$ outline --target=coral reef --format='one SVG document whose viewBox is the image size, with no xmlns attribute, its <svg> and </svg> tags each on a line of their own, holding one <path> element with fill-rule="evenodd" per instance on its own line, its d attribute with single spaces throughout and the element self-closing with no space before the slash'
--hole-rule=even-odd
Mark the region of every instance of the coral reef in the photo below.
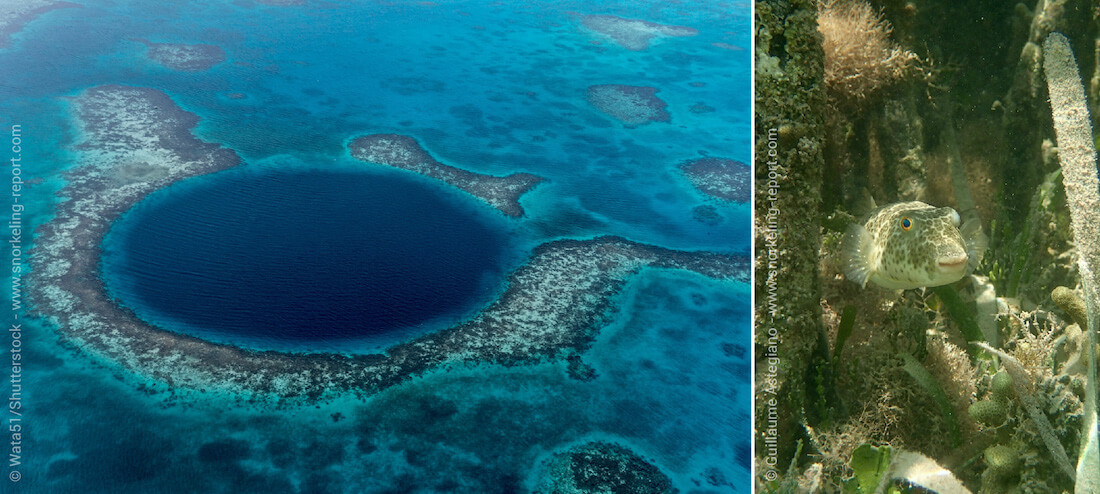
<svg viewBox="0 0 1100 494">
<path fill-rule="evenodd" d="M 462 323 L 370 355 L 300 354 L 249 351 L 161 330 L 146 323 L 110 299 L 97 275 L 100 244 L 112 221 L 151 192 L 185 178 L 233 167 L 240 161 L 233 151 L 196 139 L 190 132 L 198 118 L 179 109 L 165 93 L 151 89 L 104 85 L 87 90 L 73 100 L 74 119 L 80 134 L 81 164 L 67 173 L 68 185 L 58 193 L 66 199 L 57 207 L 55 218 L 39 228 L 29 295 L 37 314 L 54 323 L 66 344 L 88 355 L 136 373 L 139 381 L 149 378 L 198 392 L 225 391 L 243 401 L 314 400 L 337 393 L 372 394 L 434 368 L 483 362 L 511 365 L 566 358 L 586 350 L 610 315 L 613 298 L 634 274 L 645 268 L 686 269 L 714 278 L 748 282 L 748 260 L 745 256 L 675 251 L 612 237 L 557 241 L 537 247 L 526 264 L 511 274 L 507 287 L 495 302 Z"/>
<path fill-rule="evenodd" d="M 441 163 L 435 159 L 412 137 L 394 134 L 372 134 L 356 138 L 349 143 L 348 147 L 353 157 L 359 160 L 407 170 L 445 182 L 480 199 L 509 216 L 518 217 L 523 216 L 524 212 L 519 202 L 520 197 L 544 179 L 530 173 L 515 173 L 502 177 L 476 173 Z"/>
<path fill-rule="evenodd" d="M 28 0 L 16 2 L 5 2 L 0 5 L 0 49 L 8 46 L 11 37 L 22 29 L 24 25 L 43 14 L 56 9 L 71 7 L 83 7 L 78 4 L 63 1 L 45 0 Z"/>
<path fill-rule="evenodd" d="M 586 93 L 588 102 L 596 108 L 619 121 L 629 128 L 635 127 L 652 122 L 670 122 L 670 115 L 665 109 L 668 105 L 656 95 L 658 88 L 611 84 L 589 86 Z"/>
<path fill-rule="evenodd" d="M 219 46 L 207 44 L 186 44 L 156 43 L 141 39 L 136 39 L 147 47 L 145 54 L 147 58 L 167 68 L 188 72 L 196 72 L 206 70 L 226 60 L 226 55 Z"/>
<path fill-rule="evenodd" d="M 751 197 L 751 170 L 747 164 L 732 159 L 718 158 L 702 158 L 683 163 L 679 168 L 697 189 L 708 195 L 729 201 L 747 203 Z"/>
<path fill-rule="evenodd" d="M 628 494 L 659 494 L 676 492 L 670 480 L 659 468 L 623 446 L 601 441 L 592 441 L 556 454 L 545 462 L 542 478 L 534 492 L 542 494 L 610 492 Z"/>
<path fill-rule="evenodd" d="M 716 225 L 722 222 L 723 218 L 715 207 L 711 205 L 700 205 L 692 208 L 693 218 L 701 223 L 711 225 Z"/>
<path fill-rule="evenodd" d="M 698 102 L 690 107 L 689 109 L 690 113 L 699 114 L 713 113 L 715 110 L 715 108 L 702 102 Z"/>
<path fill-rule="evenodd" d="M 626 19 L 608 15 L 585 15 L 581 21 L 583 26 L 592 31 L 611 38 L 616 43 L 624 48 L 634 51 L 641 51 L 647 49 L 653 40 L 665 37 L 675 37 L 694 36 L 698 34 L 697 30 L 689 27 L 664 25 L 642 20 Z"/>
</svg>

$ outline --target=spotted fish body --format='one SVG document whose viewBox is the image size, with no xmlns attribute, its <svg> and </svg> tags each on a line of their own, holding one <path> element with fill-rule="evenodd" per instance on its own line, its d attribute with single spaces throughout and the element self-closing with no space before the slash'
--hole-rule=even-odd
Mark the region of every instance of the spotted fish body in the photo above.
<svg viewBox="0 0 1100 494">
<path fill-rule="evenodd" d="M 987 241 L 976 218 L 960 226 L 960 218 L 955 210 L 948 207 L 937 208 L 922 202 L 914 201 L 890 204 L 874 210 L 863 225 L 853 224 L 844 238 L 845 273 L 848 278 L 864 287 L 868 281 L 889 289 L 904 289 L 939 286 L 955 282 L 977 267 L 987 245 Z"/>
</svg>

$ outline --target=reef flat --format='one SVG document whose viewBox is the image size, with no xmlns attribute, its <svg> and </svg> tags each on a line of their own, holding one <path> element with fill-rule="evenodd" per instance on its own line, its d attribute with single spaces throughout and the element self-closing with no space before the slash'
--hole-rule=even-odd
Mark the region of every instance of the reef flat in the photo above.
<svg viewBox="0 0 1100 494">
<path fill-rule="evenodd" d="M 81 7 L 81 5 L 69 2 L 48 0 L 22 0 L 17 2 L 3 2 L 0 6 L 0 48 L 7 47 L 12 35 L 18 32 L 28 23 L 43 14 L 56 9 L 71 7 Z"/>
<path fill-rule="evenodd" d="M 752 188 L 750 168 L 747 164 L 732 159 L 708 157 L 689 161 L 682 164 L 680 169 L 696 188 L 708 195 L 725 200 L 742 203 L 749 202 Z"/>
<path fill-rule="evenodd" d="M 585 15 L 581 21 L 583 26 L 592 31 L 609 37 L 616 43 L 624 48 L 634 51 L 641 51 L 647 49 L 654 38 L 695 36 L 699 33 L 692 27 L 665 25 L 642 20 L 629 19 L 608 15 Z"/>
<path fill-rule="evenodd" d="M 670 122 L 670 115 L 665 109 L 668 105 L 655 95 L 659 89 L 651 87 L 612 84 L 610 85 L 596 85 L 588 87 L 586 95 L 589 103 L 602 112 L 616 119 L 630 129 L 651 122 Z"/>
<path fill-rule="evenodd" d="M 395 134 L 373 134 L 359 137 L 350 142 L 348 146 L 352 156 L 361 161 L 385 165 L 410 171 L 445 182 L 480 199 L 509 216 L 518 217 L 523 216 L 524 211 L 518 199 L 544 179 L 530 173 L 515 173 L 502 177 L 477 173 L 441 163 L 435 159 L 412 137 Z"/>
<path fill-rule="evenodd" d="M 142 376 L 196 391 L 223 390 L 241 398 L 267 401 L 315 399 L 347 392 L 370 395 L 432 369 L 451 364 L 488 363 L 511 365 L 559 359 L 584 351 L 610 316 L 614 297 L 634 274 L 647 267 L 691 270 L 713 278 L 749 282 L 749 261 L 746 256 L 671 250 L 612 237 L 549 242 L 536 248 L 528 262 L 512 273 L 500 297 L 467 321 L 387 349 L 384 355 L 302 354 L 247 350 L 157 329 L 110 299 L 98 274 L 100 245 L 112 222 L 149 193 L 183 179 L 233 167 L 240 162 L 235 152 L 200 140 L 190 133 L 198 117 L 178 108 L 168 96 L 157 90 L 119 86 L 103 86 L 89 89 L 73 100 L 75 126 L 79 131 L 81 163 L 68 172 L 55 218 L 39 228 L 29 292 L 36 312 L 55 324 L 66 344 Z"/>
<path fill-rule="evenodd" d="M 146 48 L 145 57 L 167 68 L 181 71 L 194 72 L 206 70 L 226 60 L 225 52 L 219 46 L 208 44 L 186 44 L 156 43 L 141 39 L 134 40 L 144 44 Z"/>
</svg>

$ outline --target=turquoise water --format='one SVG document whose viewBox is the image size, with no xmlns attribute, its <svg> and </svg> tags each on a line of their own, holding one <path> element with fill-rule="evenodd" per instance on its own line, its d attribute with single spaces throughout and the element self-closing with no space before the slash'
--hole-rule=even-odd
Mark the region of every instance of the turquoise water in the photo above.
<svg viewBox="0 0 1100 494">
<path fill-rule="evenodd" d="M 49 222 L 66 171 L 81 162 L 69 99 L 90 86 L 118 84 L 157 88 L 199 118 L 196 137 L 234 150 L 248 168 L 335 162 L 351 165 L 345 144 L 360 134 L 390 132 L 413 136 L 441 163 L 497 176 L 522 170 L 548 179 L 522 198 L 525 218 L 493 218 L 518 253 L 551 239 L 611 234 L 676 249 L 748 252 L 749 207 L 706 198 L 678 173 L 679 163 L 706 155 L 749 161 L 750 53 L 715 47 L 713 42 L 749 48 L 749 8 L 717 2 L 525 2 L 521 5 L 474 2 L 308 2 L 300 6 L 269 6 L 249 1 L 191 2 L 165 6 L 140 1 L 92 2 L 50 12 L 29 23 L 0 54 L 6 77 L 0 88 L 0 126 L 22 125 L 25 170 L 39 180 L 27 193 L 29 225 Z M 536 483 L 542 458 L 578 442 L 597 439 L 621 443 L 657 464 L 682 492 L 747 492 L 749 451 L 748 287 L 680 272 L 652 270 L 632 280 L 616 301 L 616 313 L 583 358 L 598 374 L 590 383 L 568 378 L 563 362 L 508 368 L 482 366 L 436 371 L 372 397 L 283 409 L 247 404 L 248 399 L 177 390 L 141 378 L 67 346 L 47 320 L 24 323 L 27 448 L 19 488 L 34 492 L 525 492 Z M 672 121 L 628 128 L 587 104 L 584 90 L 599 83 L 654 86 L 668 106 Z M 579 27 L 582 14 L 606 14 L 693 27 L 699 36 L 661 39 L 645 51 L 630 51 Z M 204 72 L 177 72 L 145 60 L 140 39 L 158 43 L 207 43 L 221 46 L 228 59 Z M 412 177 L 479 214 L 497 214 L 451 188 Z M 716 224 L 696 221 L 692 209 L 712 205 L 721 218 Z M 689 111 L 699 102 L 715 109 L 707 114 Z"/>
</svg>

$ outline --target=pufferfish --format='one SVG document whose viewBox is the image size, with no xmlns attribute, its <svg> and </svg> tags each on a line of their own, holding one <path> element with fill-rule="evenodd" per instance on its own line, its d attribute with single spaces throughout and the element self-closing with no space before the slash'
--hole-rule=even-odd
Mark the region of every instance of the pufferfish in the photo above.
<svg viewBox="0 0 1100 494">
<path fill-rule="evenodd" d="M 940 286 L 957 281 L 977 267 L 987 246 L 987 240 L 977 219 L 969 220 L 960 227 L 960 215 L 950 207 L 937 208 L 919 201 L 890 204 L 873 210 L 864 225 L 851 224 L 843 241 L 844 271 L 847 278 L 863 286 L 869 281 L 888 289 L 905 289 Z"/>
</svg>

